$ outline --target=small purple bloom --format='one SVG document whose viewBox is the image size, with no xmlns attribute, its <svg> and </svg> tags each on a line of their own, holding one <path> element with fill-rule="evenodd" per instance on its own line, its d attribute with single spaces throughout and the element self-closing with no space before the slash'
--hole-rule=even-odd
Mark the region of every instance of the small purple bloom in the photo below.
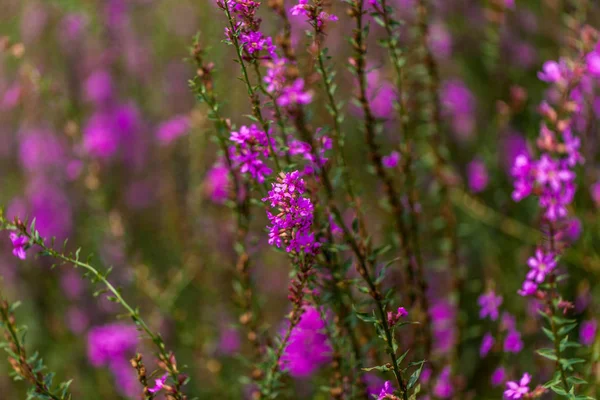
<svg viewBox="0 0 600 400">
<path fill-rule="evenodd" d="M 582 322 L 580 326 L 579 337 L 580 335 L 580 340 L 582 344 L 588 346 L 593 344 L 595 340 L 597 328 L 597 320 L 588 320 Z"/>
<path fill-rule="evenodd" d="M 483 161 L 476 159 L 469 163 L 467 167 L 467 175 L 468 185 L 472 193 L 478 193 L 482 191 L 487 187 L 489 180 L 487 169 Z"/>
<path fill-rule="evenodd" d="M 441 399 L 446 399 L 451 398 L 454 393 L 454 390 L 451 379 L 451 370 L 449 366 L 446 366 L 442 371 L 438 377 L 433 389 L 433 394 L 437 397 Z"/>
<path fill-rule="evenodd" d="M 586 58 L 587 65 L 587 69 L 590 74 L 598 78 L 600 78 L 600 53 L 594 51 L 590 53 L 589 53 Z"/>
<path fill-rule="evenodd" d="M 480 357 L 482 358 L 486 357 L 489 352 L 492 348 L 495 342 L 495 340 L 491 333 L 487 332 L 484 336 L 480 347 Z"/>
<path fill-rule="evenodd" d="M 524 280 L 522 287 L 519 291 L 518 289 L 518 294 L 524 297 L 530 296 L 535 294 L 537 292 L 538 286 L 536 283 L 528 280 Z"/>
<path fill-rule="evenodd" d="M 283 88 L 279 97 L 277 100 L 277 104 L 281 107 L 288 108 L 292 108 L 298 105 L 304 105 L 309 104 L 312 100 L 312 93 L 304 89 L 305 84 L 303 78 L 297 78 L 292 85 L 283 87 Z"/>
<path fill-rule="evenodd" d="M 385 168 L 394 168 L 398 165 L 400 158 L 400 154 L 396 151 L 392 151 L 389 155 L 385 156 L 382 157 L 382 163 Z"/>
<path fill-rule="evenodd" d="M 518 353 L 522 350 L 524 346 L 523 342 L 521 338 L 521 334 L 516 330 L 510 330 L 507 335 L 504 341 L 504 352 L 514 353 Z"/>
<path fill-rule="evenodd" d="M 169 144 L 178 138 L 184 135 L 189 131 L 190 127 L 190 122 L 189 117 L 184 115 L 180 115 L 172 118 L 168 120 L 163 122 L 158 126 L 156 135 L 161 144 L 165 145 Z"/>
<path fill-rule="evenodd" d="M 526 372 L 518 383 L 514 381 L 508 381 L 506 384 L 506 389 L 504 393 L 505 399 L 512 400 L 517 400 L 522 398 L 529 393 L 529 388 L 528 386 L 531 380 L 531 376 Z"/>
<path fill-rule="evenodd" d="M 496 321 L 499 315 L 498 309 L 503 301 L 502 296 L 496 295 L 494 291 L 489 291 L 478 298 L 478 303 L 481 308 L 479 315 L 481 319 L 489 316 L 492 321 Z"/>
<path fill-rule="evenodd" d="M 390 381 L 385 381 L 384 385 L 381 389 L 378 396 L 378 400 L 382 400 L 384 399 L 389 395 L 393 395 L 394 391 L 394 387 L 392 385 Z"/>
<path fill-rule="evenodd" d="M 155 386 L 151 388 L 147 388 L 150 393 L 156 393 L 160 391 L 164 386 L 168 377 L 168 373 L 165 373 L 161 378 L 157 379 L 155 379 Z"/>
<path fill-rule="evenodd" d="M 29 242 L 28 238 L 24 236 L 19 236 L 21 235 L 12 231 L 9 236 L 12 243 L 13 249 L 12 253 L 17 257 L 22 260 L 26 260 L 26 248 Z"/>
<path fill-rule="evenodd" d="M 538 72 L 538 78 L 543 81 L 550 83 L 555 83 L 563 79 L 563 72 L 561 71 L 561 67 L 558 62 L 552 61 L 548 61 L 544 63 L 541 72 Z"/>
<path fill-rule="evenodd" d="M 493 387 L 496 387 L 501 385 L 505 381 L 506 377 L 506 373 L 504 367 L 499 367 L 493 371 L 491 378 L 491 383 Z"/>
<path fill-rule="evenodd" d="M 529 258 L 528 263 L 530 270 L 527 275 L 527 279 L 534 281 L 538 283 L 542 283 L 545 279 L 546 275 L 552 272 L 556 266 L 555 254 L 551 253 L 544 253 L 540 247 L 536 249 L 535 257 Z"/>
</svg>

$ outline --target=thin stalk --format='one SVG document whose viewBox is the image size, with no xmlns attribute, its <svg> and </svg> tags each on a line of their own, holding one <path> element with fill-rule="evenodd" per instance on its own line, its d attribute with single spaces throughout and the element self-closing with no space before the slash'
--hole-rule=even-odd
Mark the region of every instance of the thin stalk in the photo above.
<svg viewBox="0 0 600 400">
<path fill-rule="evenodd" d="M 174 384 L 172 394 L 176 400 L 185 400 L 186 396 L 182 393 L 179 373 L 172 353 L 167 352 L 163 341 L 160 335 L 153 332 L 141 317 L 138 310 L 129 305 L 120 293 L 104 275 L 91 265 L 85 262 L 79 261 L 78 255 L 74 258 L 57 251 L 50 247 L 46 246 L 44 238 L 40 237 L 37 232 L 34 234 L 28 231 L 25 226 L 17 226 L 10 224 L 5 224 L 3 229 L 13 230 L 18 229 L 21 233 L 29 239 L 31 244 L 39 246 L 42 250 L 42 254 L 47 255 L 53 258 L 72 265 L 75 267 L 81 267 L 91 274 L 94 282 L 101 282 L 114 298 L 114 301 L 122 306 L 138 327 L 140 327 L 155 345 L 158 351 L 159 358 L 165 365 L 169 374 L 173 380 Z"/>
</svg>

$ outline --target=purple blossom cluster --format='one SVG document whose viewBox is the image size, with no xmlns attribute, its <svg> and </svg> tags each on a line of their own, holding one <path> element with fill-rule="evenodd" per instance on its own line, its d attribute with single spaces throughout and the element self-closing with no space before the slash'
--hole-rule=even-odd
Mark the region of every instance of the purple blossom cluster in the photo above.
<svg viewBox="0 0 600 400">
<path fill-rule="evenodd" d="M 272 170 L 266 165 L 265 161 L 269 156 L 270 152 L 270 148 L 275 148 L 276 144 L 274 139 L 269 137 L 265 131 L 261 130 L 255 125 L 248 126 L 243 126 L 237 131 L 232 131 L 229 140 L 235 144 L 229 149 L 231 159 L 235 168 L 239 170 L 241 174 L 249 174 L 251 178 L 260 183 L 265 182 L 265 177 L 271 174 Z"/>
<path fill-rule="evenodd" d="M 286 252 L 302 253 L 313 255 L 317 252 L 319 245 L 312 230 L 314 215 L 314 207 L 310 199 L 303 196 L 306 190 L 306 185 L 299 171 L 295 171 L 287 173 L 280 173 L 268 194 L 268 197 L 262 199 L 263 202 L 267 202 L 271 207 L 276 209 L 276 214 L 267 210 L 267 215 L 271 224 L 269 228 L 269 244 L 281 248 L 285 248 Z"/>
</svg>

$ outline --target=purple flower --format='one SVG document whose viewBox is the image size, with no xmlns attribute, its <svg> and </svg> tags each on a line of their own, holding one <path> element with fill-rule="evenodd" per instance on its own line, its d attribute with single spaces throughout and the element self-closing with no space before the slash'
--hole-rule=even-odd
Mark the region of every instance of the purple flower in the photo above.
<svg viewBox="0 0 600 400">
<path fill-rule="evenodd" d="M 504 368 L 502 367 L 497 367 L 492 374 L 491 379 L 491 383 L 493 387 L 496 387 L 501 385 L 505 381 L 506 377 L 506 373 Z"/>
<path fill-rule="evenodd" d="M 265 132 L 259 129 L 255 124 L 249 127 L 243 126 L 237 131 L 232 131 L 229 139 L 237 145 L 230 148 L 231 159 L 235 167 L 239 169 L 242 174 L 248 174 L 260 183 L 264 182 L 266 176 L 270 175 L 272 171 L 262 160 L 268 158 L 269 154 L 269 138 Z M 275 146 L 275 142 L 273 138 L 270 139 L 271 146 Z"/>
<path fill-rule="evenodd" d="M 273 58 L 275 57 L 275 47 L 271 38 L 272 37 L 265 37 L 261 32 L 257 31 L 251 31 L 249 32 L 240 34 L 240 42 L 245 50 L 251 55 L 257 54 L 261 51 L 267 51 L 270 57 Z"/>
<path fill-rule="evenodd" d="M 600 55 L 597 51 L 593 51 L 586 56 L 587 68 L 588 72 L 592 75 L 598 78 L 600 78 Z"/>
<path fill-rule="evenodd" d="M 316 308 L 312 307 L 306 307 L 300 321 L 292 331 L 287 345 L 284 350 L 281 360 L 282 369 L 288 371 L 292 377 L 307 377 L 311 375 L 323 365 L 331 361 L 332 349 L 325 331 L 325 322 Z"/>
<path fill-rule="evenodd" d="M 491 333 L 487 332 L 484 336 L 482 340 L 482 342 L 480 346 L 480 357 L 483 358 L 487 355 L 492 348 L 495 342 L 495 340 Z"/>
<path fill-rule="evenodd" d="M 479 315 L 481 319 L 489 316 L 492 321 L 496 321 L 499 315 L 498 310 L 503 301 L 502 296 L 496 294 L 492 291 L 488 291 L 487 293 L 480 296 L 478 300 L 478 303 L 481 308 Z"/>
<path fill-rule="evenodd" d="M 65 143 L 56 135 L 53 132 L 46 129 L 33 129 L 22 133 L 22 138 L 20 142 L 19 155 L 19 159 L 22 166 L 29 172 L 35 172 L 51 170 L 53 171 L 58 167 L 62 167 L 66 161 Z"/>
<path fill-rule="evenodd" d="M 524 345 L 522 340 L 521 335 L 518 331 L 513 329 L 509 331 L 504 341 L 504 347 L 503 345 L 504 352 L 514 353 L 518 353 L 522 350 Z"/>
<path fill-rule="evenodd" d="M 564 78 L 563 72 L 561 67 L 558 62 L 552 61 L 548 61 L 543 64 L 542 71 L 538 72 L 538 78 L 543 81 L 550 83 L 554 83 L 558 82 Z"/>
<path fill-rule="evenodd" d="M 162 145 L 166 145 L 170 143 L 180 137 L 184 135 L 189 131 L 190 127 L 190 118 L 184 115 L 180 115 L 172 118 L 168 120 L 163 122 L 158 126 L 156 135 L 158 139 Z"/>
<path fill-rule="evenodd" d="M 385 168 L 394 168 L 397 166 L 400 159 L 400 155 L 397 151 L 393 151 L 387 156 L 383 156 L 382 159 L 382 163 Z"/>
<path fill-rule="evenodd" d="M 528 264 L 531 269 L 527 275 L 527 279 L 540 283 L 544 281 L 547 274 L 553 271 L 556 266 L 555 255 L 552 253 L 544 253 L 541 248 L 536 249 L 535 257 L 528 258 Z"/>
<path fill-rule="evenodd" d="M 596 206 L 600 206 L 600 181 L 598 181 L 590 186 L 590 193 L 592 198 L 596 205 Z"/>
<path fill-rule="evenodd" d="M 217 204 L 223 204 L 227 199 L 229 195 L 230 183 L 229 171 L 226 167 L 222 166 L 220 162 L 217 162 L 207 173 L 204 184 L 204 189 L 212 201 Z"/>
<path fill-rule="evenodd" d="M 551 158 L 546 153 L 541 157 L 540 161 L 536 163 L 536 181 L 542 185 L 547 185 L 555 192 L 559 191 L 563 186 L 564 183 L 572 182 L 574 180 L 575 176 L 574 172 L 562 166 Z"/>
<path fill-rule="evenodd" d="M 533 189 L 533 182 L 531 174 L 532 170 L 532 164 L 528 155 L 524 154 L 518 154 L 515 159 L 511 171 L 511 175 L 515 178 L 514 189 L 512 196 L 515 201 L 519 201 L 529 195 Z"/>
<path fill-rule="evenodd" d="M 391 381 L 385 381 L 385 382 L 379 393 L 378 398 L 378 400 L 382 400 L 386 398 L 389 395 L 393 395 L 395 389 L 394 388 L 391 383 Z"/>
<path fill-rule="evenodd" d="M 454 390 L 451 379 L 451 370 L 449 366 L 446 366 L 442 371 L 438 377 L 433 389 L 433 394 L 437 397 L 443 399 L 451 398 L 454 393 Z"/>
<path fill-rule="evenodd" d="M 267 85 L 266 90 L 270 93 L 277 94 L 283 89 L 286 79 L 285 72 L 286 74 L 286 59 L 282 58 L 278 58 L 271 61 L 272 62 L 267 62 L 267 72 L 263 80 Z"/>
<path fill-rule="evenodd" d="M 265 202 L 269 202 L 270 206 L 277 209 L 275 215 L 267 210 L 267 215 L 271 223 L 269 230 L 269 243 L 279 248 L 285 246 L 286 252 L 304 252 L 308 254 L 315 254 L 319 246 L 311 230 L 313 222 L 313 217 L 314 208 L 311 200 L 302 196 L 306 189 L 304 180 L 300 176 L 299 170 L 288 173 L 280 173 L 276 182 L 272 184 L 272 188 L 268 193 L 268 197 L 261 199 Z"/>
<path fill-rule="evenodd" d="M 309 104 L 312 100 L 312 95 L 309 91 L 305 91 L 304 86 L 305 84 L 303 78 L 297 78 L 292 85 L 283 87 L 283 88 L 279 97 L 277 100 L 277 104 L 281 107 L 292 108 L 298 105 L 304 105 Z"/>
<path fill-rule="evenodd" d="M 105 70 L 96 70 L 88 77 L 84 84 L 85 98 L 89 101 L 99 105 L 104 104 L 112 98 L 113 92 L 113 87 L 112 78 L 109 72 Z"/>
<path fill-rule="evenodd" d="M 116 361 L 129 358 L 135 352 L 138 342 L 138 334 L 135 326 L 122 324 L 110 324 L 102 326 L 94 327 L 89 331 L 87 340 L 88 352 L 88 357 L 91 364 L 97 367 L 110 364 Z"/>
<path fill-rule="evenodd" d="M 485 164 L 480 160 L 476 159 L 469 163 L 467 167 L 467 173 L 468 185 L 472 193 L 478 193 L 482 191 L 487 187 L 489 179 L 488 173 Z"/>
<path fill-rule="evenodd" d="M 11 232 L 9 236 L 12 243 L 13 249 L 12 254 L 22 260 L 26 260 L 26 248 L 29 242 L 28 238 L 19 234 L 15 232 Z"/>
<path fill-rule="evenodd" d="M 408 315 L 408 313 L 404 307 L 399 307 L 396 313 L 388 312 L 387 315 L 387 319 L 389 326 L 393 326 L 397 324 L 400 319 Z"/>
<path fill-rule="evenodd" d="M 513 400 L 517 400 L 522 398 L 529 393 L 529 388 L 528 386 L 531 380 L 531 376 L 526 372 L 518 383 L 514 381 L 508 381 L 506 384 L 506 389 L 504 393 L 505 399 Z"/>
<path fill-rule="evenodd" d="M 444 83 L 441 89 L 440 95 L 445 117 L 451 120 L 451 124 L 454 131 L 462 139 L 468 139 L 474 131 L 475 125 L 475 108 L 476 104 L 474 96 L 466 85 L 461 80 L 451 80 Z"/>
<path fill-rule="evenodd" d="M 161 378 L 157 379 L 155 379 L 155 386 L 147 390 L 151 393 L 156 393 L 160 391 L 164 386 L 168 377 L 168 373 L 165 373 Z"/>
<path fill-rule="evenodd" d="M 535 294 L 536 292 L 537 294 L 538 285 L 534 282 L 527 280 L 526 279 L 523 283 L 522 287 L 519 291 L 518 289 L 518 294 L 524 297 L 530 296 Z"/>
<path fill-rule="evenodd" d="M 582 322 L 580 326 L 579 337 L 580 335 L 580 340 L 583 345 L 589 346 L 593 344 L 595 340 L 597 328 L 597 320 L 588 320 Z"/>
</svg>

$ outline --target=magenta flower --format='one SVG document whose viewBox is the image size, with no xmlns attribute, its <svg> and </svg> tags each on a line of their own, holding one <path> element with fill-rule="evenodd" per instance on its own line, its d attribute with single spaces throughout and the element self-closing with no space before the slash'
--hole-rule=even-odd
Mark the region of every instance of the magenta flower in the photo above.
<svg viewBox="0 0 600 400">
<path fill-rule="evenodd" d="M 13 249 L 12 254 L 22 260 L 26 260 L 26 249 L 29 242 L 28 238 L 24 236 L 19 236 L 21 235 L 12 231 L 9 236 L 12 243 Z"/>
<path fill-rule="evenodd" d="M 292 331 L 287 345 L 284 350 L 281 360 L 282 369 L 288 371 L 292 377 L 307 377 L 311 375 L 321 367 L 331 361 L 332 349 L 325 331 L 325 322 L 321 317 L 320 313 L 315 307 L 306 307 L 300 321 Z"/>
<path fill-rule="evenodd" d="M 239 131 L 232 131 L 229 139 L 237 145 L 230 147 L 230 151 L 231 159 L 235 166 L 243 174 L 248 174 L 259 183 L 264 183 L 265 177 L 271 174 L 272 170 L 265 164 L 264 159 L 269 157 L 270 151 L 269 138 L 265 132 L 259 129 L 255 124 L 249 127 L 245 126 L 240 127 Z M 270 143 L 273 148 L 276 144 L 274 139 L 270 137 Z"/>
<path fill-rule="evenodd" d="M 581 323 L 579 332 L 580 340 L 582 344 L 588 346 L 593 344 L 595 340 L 597 328 L 597 320 L 588 320 Z"/>
<path fill-rule="evenodd" d="M 482 342 L 480 346 L 480 357 L 482 358 L 486 357 L 489 352 L 492 348 L 495 342 L 495 340 L 491 333 L 487 332 L 484 336 L 482 340 Z"/>
<path fill-rule="evenodd" d="M 396 313 L 388 312 L 387 315 L 387 319 L 389 326 L 393 326 L 397 324 L 400 319 L 408 315 L 408 313 L 404 307 L 399 307 Z"/>
<path fill-rule="evenodd" d="M 229 171 L 226 167 L 222 166 L 220 162 L 217 162 L 207 173 L 204 183 L 204 188 L 206 193 L 215 204 L 223 204 L 227 199 L 229 195 L 230 183 Z"/>
<path fill-rule="evenodd" d="M 540 247 L 536 249 L 535 257 L 529 257 L 528 264 L 531 269 L 527 275 L 527 279 L 534 281 L 538 283 L 542 283 L 545 279 L 546 275 L 552 272 L 556 266 L 555 254 L 551 253 L 544 253 Z"/>
<path fill-rule="evenodd" d="M 564 78 L 563 72 L 561 67 L 558 62 L 552 61 L 548 61 L 544 63 L 541 72 L 538 72 L 538 78 L 543 81 L 550 83 L 554 83 L 558 82 Z"/>
<path fill-rule="evenodd" d="M 396 151 L 392 151 L 389 155 L 385 156 L 382 157 L 382 163 L 385 168 L 394 168 L 398 165 L 400 158 L 400 154 Z"/>
<path fill-rule="evenodd" d="M 524 297 L 531 296 L 537 293 L 538 287 L 538 285 L 534 282 L 527 280 L 526 279 L 523 283 L 522 287 L 519 291 L 518 289 L 518 294 Z"/>
<path fill-rule="evenodd" d="M 277 100 L 277 104 L 281 107 L 289 108 L 293 108 L 298 105 L 304 105 L 309 104 L 312 100 L 312 93 L 304 89 L 305 84 L 303 78 L 297 78 L 292 85 L 283 87 L 283 88 L 279 97 Z"/>
<path fill-rule="evenodd" d="M 522 350 L 524 346 L 523 342 L 521 338 L 521 334 L 516 330 L 510 330 L 507 335 L 504 341 L 504 347 L 503 345 L 504 352 L 513 353 L 518 353 Z"/>
<path fill-rule="evenodd" d="M 268 193 L 268 197 L 261 200 L 267 202 L 278 211 L 274 214 L 267 210 L 267 215 L 271 223 L 269 230 L 269 243 L 279 248 L 284 247 L 287 252 L 303 252 L 314 255 L 319 247 L 311 230 L 314 217 L 314 208 L 311 200 L 302 196 L 306 189 L 305 183 L 298 170 L 290 173 L 280 173 L 275 183 L 272 183 L 272 188 Z"/>
<path fill-rule="evenodd" d="M 183 115 L 179 115 L 172 118 L 163 122 L 159 125 L 157 129 L 156 136 L 162 145 L 167 145 L 189 132 L 190 126 L 190 120 L 188 116 Z"/>
<path fill-rule="evenodd" d="M 506 384 L 506 389 L 504 393 L 505 399 L 513 400 L 517 400 L 522 398 L 529 393 L 529 388 L 528 386 L 531 380 L 531 376 L 526 372 L 518 383 L 514 381 L 508 381 Z"/>
<path fill-rule="evenodd" d="M 491 378 L 491 383 L 493 387 L 496 387 L 501 385 L 505 381 L 506 377 L 506 373 L 504 368 L 503 367 L 499 367 L 493 371 Z"/>
<path fill-rule="evenodd" d="M 155 386 L 151 388 L 147 388 L 150 393 L 156 393 L 160 391 L 164 386 L 168 377 L 168 373 L 165 373 L 161 378 L 157 379 L 155 379 Z"/>
<path fill-rule="evenodd" d="M 451 370 L 449 366 L 446 366 L 442 371 L 438 377 L 433 389 L 433 394 L 438 398 L 443 399 L 447 399 L 452 397 L 454 393 L 454 390 L 451 379 Z"/>
<path fill-rule="evenodd" d="M 391 381 L 385 381 L 384 385 L 381 389 L 378 396 L 378 400 L 382 400 L 387 398 L 386 397 L 389 395 L 393 395 L 395 389 L 394 388 L 391 383 Z"/>
<path fill-rule="evenodd" d="M 600 55 L 598 52 L 594 51 L 590 53 L 589 53 L 586 58 L 587 65 L 587 69 L 590 74 L 598 78 L 600 78 Z"/>
<path fill-rule="evenodd" d="M 592 198 L 596 205 L 596 206 L 600 206 L 600 181 L 598 181 L 590 186 L 590 193 Z"/>
<path fill-rule="evenodd" d="M 102 326 L 94 327 L 89 331 L 87 339 L 88 353 L 88 357 L 92 365 L 97 366 L 109 365 L 113 363 L 127 358 L 134 354 L 138 343 L 138 334 L 135 326 L 123 324 L 110 324 Z"/>
<path fill-rule="evenodd" d="M 489 291 L 485 294 L 483 294 L 478 298 L 478 303 L 481 308 L 479 315 L 481 319 L 489 316 L 492 321 L 497 320 L 499 315 L 498 309 L 502 303 L 503 299 L 501 295 L 496 295 L 494 291 Z"/>
<path fill-rule="evenodd" d="M 482 191 L 487 187 L 489 180 L 487 169 L 484 162 L 480 160 L 476 159 L 467 165 L 467 177 L 469 189 L 474 193 L 478 193 Z"/>
<path fill-rule="evenodd" d="M 555 192 L 559 191 L 563 186 L 564 183 L 572 182 L 575 177 L 575 173 L 564 166 L 561 165 L 546 154 L 544 154 L 536 165 L 536 181 L 542 185 L 547 185 Z"/>
</svg>

